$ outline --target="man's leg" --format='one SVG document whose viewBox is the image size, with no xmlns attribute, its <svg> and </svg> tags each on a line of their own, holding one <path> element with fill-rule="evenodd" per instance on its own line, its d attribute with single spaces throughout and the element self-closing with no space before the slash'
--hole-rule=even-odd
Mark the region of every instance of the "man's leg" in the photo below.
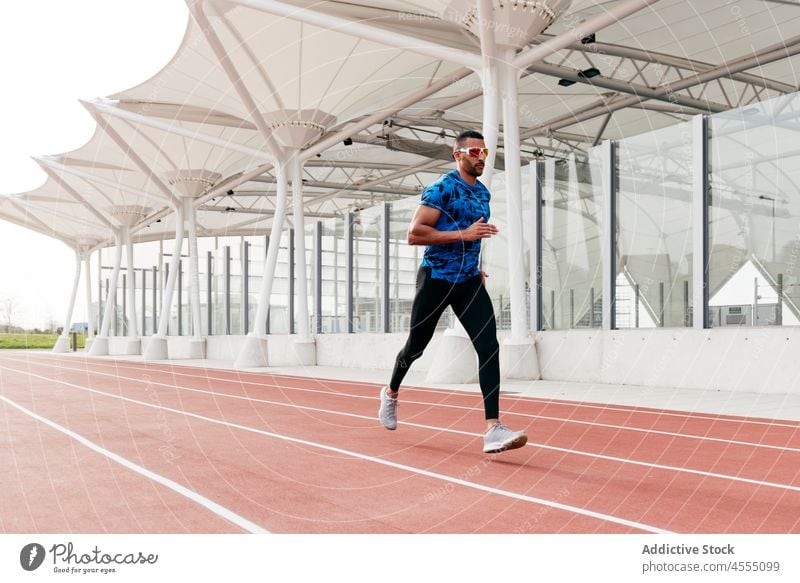
<svg viewBox="0 0 800 583">
<path fill-rule="evenodd" d="M 430 269 L 420 268 L 417 279 L 417 291 L 412 306 L 410 332 L 407 342 L 397 357 L 390 384 L 381 389 L 378 416 L 381 423 L 386 429 L 393 430 L 397 428 L 397 419 L 398 389 L 411 364 L 421 356 L 432 337 L 439 319 L 449 300 L 450 284 L 430 279 Z"/>
<path fill-rule="evenodd" d="M 484 401 L 485 415 L 488 426 L 494 425 L 499 419 L 499 397 L 500 383 L 499 350 L 496 331 L 496 322 L 490 298 L 483 284 L 477 279 L 461 284 L 460 293 L 453 295 L 453 309 L 468 334 L 477 353 L 479 362 L 479 382 Z"/>
<path fill-rule="evenodd" d="M 417 290 L 412 305 L 409 336 L 406 343 L 397 356 L 392 376 L 389 385 L 389 395 L 394 398 L 412 363 L 420 357 L 429 343 L 434 333 L 438 322 L 449 301 L 449 294 L 452 284 L 438 280 L 430 280 L 430 270 L 426 268 L 420 268 L 417 279 Z"/>
<path fill-rule="evenodd" d="M 465 284 L 453 298 L 453 308 L 469 335 L 477 352 L 479 361 L 479 381 L 483 396 L 487 428 L 484 438 L 483 452 L 488 453 L 497 453 L 524 446 L 527 442 L 527 435 L 525 431 L 513 431 L 499 422 L 499 389 L 500 381 L 499 358 L 499 346 L 496 335 L 496 323 L 490 298 L 483 284 L 477 278 Z"/>
</svg>

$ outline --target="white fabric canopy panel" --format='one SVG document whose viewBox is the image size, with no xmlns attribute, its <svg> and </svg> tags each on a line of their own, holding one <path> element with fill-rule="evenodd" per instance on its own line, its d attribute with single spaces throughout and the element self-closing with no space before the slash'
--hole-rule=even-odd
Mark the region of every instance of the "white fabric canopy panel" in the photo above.
<svg viewBox="0 0 800 583">
<path fill-rule="evenodd" d="M 149 240 L 174 236 L 165 217 L 171 210 L 163 176 L 171 171 L 194 169 L 217 173 L 222 177 L 199 201 L 198 229 L 201 235 L 268 232 L 276 189 L 274 172 L 270 171 L 271 139 L 290 128 L 304 126 L 309 137 L 303 148 L 463 69 L 455 63 L 343 32 L 336 26 L 314 25 L 224 0 L 208 0 L 194 14 L 211 22 L 213 35 L 207 36 L 192 18 L 177 54 L 153 77 L 98 104 L 141 117 L 124 119 L 99 110 L 94 114 L 126 143 L 124 148 L 100 128 L 84 147 L 43 161 L 104 217 L 114 205 L 141 205 L 151 212 L 134 230 L 137 237 Z M 736 79 L 723 79 L 725 71 L 671 94 L 724 108 L 767 98 L 797 86 L 792 48 L 800 14 L 792 7 L 763 1 L 733 5 L 725 0 L 691 3 L 680 0 L 662 0 L 598 32 L 594 44 L 576 42 L 544 59 L 545 74 L 533 67 L 523 75 L 519 97 L 523 160 L 539 152 L 562 159 L 605 138 L 622 138 L 673 124 L 699 111 L 671 103 L 631 102 L 623 84 L 659 89 L 710 68 L 774 48 L 779 38 L 787 39 L 785 58 L 754 62 Z M 347 212 L 414 195 L 448 166 L 448 147 L 459 128 L 481 128 L 484 114 L 480 78 L 462 73 L 461 80 L 386 116 L 354 137 L 352 145 L 335 144 L 304 169 L 304 199 L 310 219 Z M 479 55 L 480 40 L 453 11 L 463 14 L 475 7 L 468 0 L 422 2 L 319 2 L 292 0 L 282 3 L 408 37 Z M 575 25 L 625 3 L 576 0 L 531 46 L 571 30 Z M 558 86 L 558 71 L 579 72 L 596 66 L 601 78 L 617 82 L 619 91 L 586 83 Z M 76 223 L 97 220 L 79 203 L 60 205 L 58 213 Z M 47 199 L 26 207 L 26 214 L 47 224 Z M 237 177 L 263 166 L 260 180 L 236 184 Z M 101 225 L 95 235 L 113 245 L 111 233 Z M 227 71 L 213 47 L 217 40 L 228 61 Z M 65 222 L 60 237 L 79 234 Z M 769 75 L 760 89 L 754 74 Z M 257 129 L 262 118 L 272 135 Z M 248 107 L 236 83 L 256 108 Z"/>
</svg>

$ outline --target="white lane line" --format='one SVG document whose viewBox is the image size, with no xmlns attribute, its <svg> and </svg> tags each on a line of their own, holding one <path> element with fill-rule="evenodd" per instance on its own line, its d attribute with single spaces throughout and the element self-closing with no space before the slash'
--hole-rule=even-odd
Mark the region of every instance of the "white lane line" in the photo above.
<svg viewBox="0 0 800 583">
<path fill-rule="evenodd" d="M 527 446 L 624 464 L 629 464 L 649 468 L 708 477 L 760 486 L 800 492 L 800 487 L 784 484 L 706 471 L 641 461 L 548 445 L 529 441 Z M 374 417 L 339 411 L 268 400 L 191 388 L 149 380 L 150 384 L 167 388 L 219 397 L 323 413 L 328 414 L 374 421 Z M 407 426 L 481 438 L 481 434 L 442 427 L 400 421 L 399 423 Z M 107 373 L 93 372 L 91 373 L 140 383 L 142 379 L 120 376 Z M 73 369 L 59 366 L 59 370 L 74 370 L 80 372 L 89 372 L 78 369 Z M 320 392 L 326 394 L 331 393 L 309 389 L 296 389 L 303 391 Z M 413 402 L 422 405 L 432 405 L 424 402 Z M 358 395 L 351 395 L 360 398 L 372 399 Z M 116 395 L 101 392 L 101 394 L 112 396 Z"/>
<path fill-rule="evenodd" d="M 504 398 L 512 400 L 536 402 L 550 405 L 618 412 L 702 420 L 730 423 L 760 425 L 800 429 L 800 422 L 789 422 L 785 420 L 766 420 L 762 421 L 742 415 L 726 414 L 715 415 L 650 408 L 641 409 L 636 406 L 614 406 L 559 399 L 550 399 L 517 393 L 511 394 L 505 393 Z M 130 361 L 108 360 L 102 357 L 81 356 L 83 360 L 120 368 L 128 368 L 139 371 L 154 371 L 182 376 L 215 380 L 231 381 L 231 379 L 209 376 L 211 371 L 229 372 L 239 376 L 249 375 L 259 377 L 265 375 L 326 383 L 337 383 L 347 385 L 357 385 L 376 389 L 380 382 L 311 377 L 282 373 L 233 370 L 234 369 L 206 368 L 196 365 L 189 365 L 176 362 L 164 370 L 155 367 L 168 365 Z M 429 393 L 461 396 L 477 394 L 473 391 L 452 389 L 438 389 L 409 385 L 404 389 Z M 203 370 L 207 372 L 205 376 L 176 372 L 173 368 L 182 368 Z M 44 356 L 54 359 L 64 359 L 64 357 L 54 353 L 42 353 L 35 356 Z M 262 386 L 264 383 L 248 381 L 237 378 L 237 382 Z"/>
<path fill-rule="evenodd" d="M 166 411 L 212 423 L 311 447 L 402 470 L 408 472 L 489 493 L 553 508 L 633 528 L 647 532 L 663 534 L 673 534 L 672 532 L 649 525 L 549 500 L 500 489 L 411 466 L 320 443 L 271 432 L 243 425 L 184 411 L 107 393 L 94 389 L 28 372 L 15 370 L 8 367 L 0 367 L 6 370 L 27 374 L 32 377 L 132 403 L 147 407 Z"/>
<path fill-rule="evenodd" d="M 238 526 L 247 532 L 264 534 L 270 532 L 262 527 L 240 516 L 232 511 L 168 478 L 156 473 L 102 447 L 89 440 L 77 433 L 31 411 L 4 396 L 0 395 L 0 400 L 13 407 L 32 418 L 66 435 L 92 450 L 145 477 L 163 485 L 181 495 L 206 508 L 212 512 Z"/>
<path fill-rule="evenodd" d="M 726 414 L 714 415 L 664 410 L 656 410 L 641 409 L 634 406 L 617 406 L 593 404 L 584 402 L 544 398 L 521 394 L 504 394 L 505 399 L 584 409 L 594 409 L 604 411 L 630 413 L 687 419 L 707 420 L 722 423 L 731 423 L 800 429 L 800 422 L 790 422 L 774 420 L 761 421 L 743 416 Z M 159 369 L 157 364 L 139 363 L 132 361 L 107 360 L 103 358 L 82 356 L 82 360 L 119 368 L 126 368 L 138 371 L 159 372 L 167 374 L 212 380 L 232 381 L 234 379 L 211 376 L 207 373 L 214 371 L 233 373 L 239 377 L 245 375 L 282 377 L 301 380 L 317 381 L 323 384 L 339 383 L 347 386 L 356 385 L 374 388 L 380 383 L 364 381 L 310 377 L 282 373 L 243 371 L 230 369 L 206 368 L 195 365 L 188 365 L 177 363 L 169 365 L 168 369 Z M 477 394 L 472 391 L 452 389 L 434 389 L 416 386 L 409 386 L 404 390 L 410 390 L 441 395 L 463 396 Z M 175 368 L 206 370 L 206 376 L 177 372 Z M 246 381 L 237 377 L 234 382 L 262 386 L 263 382 Z M 51 353 L 42 353 L 35 356 L 45 356 L 52 359 L 65 359 L 57 354 Z"/>
<path fill-rule="evenodd" d="M 697 434 L 674 432 L 579 420 L 510 411 L 504 411 L 505 416 L 513 415 L 520 417 L 595 427 L 600 427 L 625 431 L 721 443 L 727 445 L 737 445 L 789 452 L 800 453 L 800 448 L 790 447 L 712 437 Z M 187 376 L 191 378 L 207 380 L 215 380 L 273 388 L 289 391 L 306 392 L 331 396 L 372 400 L 376 400 L 375 396 L 369 396 L 274 384 L 268 385 L 234 379 L 226 379 L 214 377 L 206 377 L 175 372 L 172 376 Z M 68 367 L 59 364 L 55 366 L 60 370 L 68 370 L 140 382 L 141 379 L 123 376 L 118 374 Z M 432 406 L 463 410 L 472 410 L 476 408 L 466 406 L 410 400 L 404 398 L 403 403 L 425 406 Z M 189 391 L 203 391 L 166 383 L 160 383 L 150 380 L 152 384 Z M 210 394 L 235 398 L 243 398 L 225 393 L 206 392 Z M 135 368 L 135 371 L 147 374 L 153 372 Z M 164 374 L 171 374 L 165 371 L 158 371 Z M 799 431 L 800 427 L 791 427 Z M 270 401 L 263 401 L 271 403 L 278 404 Z"/>
<path fill-rule="evenodd" d="M 684 473 L 760 486 L 800 492 L 800 487 L 796 486 L 692 469 L 653 463 L 559 447 L 529 441 L 526 445 L 532 447 L 620 463 L 645 467 L 651 469 L 656 469 Z M 375 421 L 375 416 L 369 416 L 296 404 L 242 396 L 185 387 L 149 380 L 150 384 L 169 388 L 212 396 L 285 407 L 334 415 Z M 433 431 L 438 431 L 474 437 L 482 437 L 482 434 L 448 428 L 409 422 L 400 421 L 399 424 Z M 122 379 L 140 382 L 140 379 L 125 377 L 115 377 Z M 431 405 L 428 403 L 416 402 L 423 405 Z M 106 376 L 109 373 L 97 373 Z"/>
</svg>

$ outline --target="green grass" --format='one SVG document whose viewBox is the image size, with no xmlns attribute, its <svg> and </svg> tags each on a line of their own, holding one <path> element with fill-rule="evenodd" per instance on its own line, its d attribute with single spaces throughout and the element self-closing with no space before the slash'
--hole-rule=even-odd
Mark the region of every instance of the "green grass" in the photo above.
<svg viewBox="0 0 800 583">
<path fill-rule="evenodd" d="M 58 335 L 54 334 L 26 334 L 0 334 L 0 349 L 50 349 L 55 345 Z M 85 344 L 85 336 L 80 334 L 77 336 L 79 348 L 84 348 Z"/>
</svg>

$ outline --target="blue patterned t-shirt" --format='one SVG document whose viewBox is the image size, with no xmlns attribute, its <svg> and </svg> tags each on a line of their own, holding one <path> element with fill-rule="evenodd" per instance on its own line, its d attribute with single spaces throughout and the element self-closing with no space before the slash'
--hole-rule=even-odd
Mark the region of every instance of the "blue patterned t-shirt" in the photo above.
<svg viewBox="0 0 800 583">
<path fill-rule="evenodd" d="M 424 189 L 420 204 L 439 210 L 441 214 L 434 226 L 435 230 L 444 231 L 465 230 L 482 217 L 487 224 L 490 218 L 490 210 L 489 203 L 491 196 L 487 188 L 479 181 L 472 187 L 462 179 L 457 170 L 453 170 Z M 479 259 L 481 239 L 473 241 L 460 241 L 452 243 L 426 246 L 421 266 L 431 268 L 431 277 L 454 283 L 460 283 L 479 276 Z"/>
</svg>

